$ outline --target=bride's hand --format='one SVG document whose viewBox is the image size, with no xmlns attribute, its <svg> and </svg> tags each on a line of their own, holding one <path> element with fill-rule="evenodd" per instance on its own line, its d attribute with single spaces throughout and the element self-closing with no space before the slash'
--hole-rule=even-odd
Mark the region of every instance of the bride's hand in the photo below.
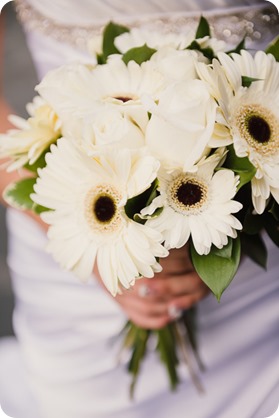
<svg viewBox="0 0 279 418">
<path fill-rule="evenodd" d="M 170 254 L 167 258 L 160 261 L 163 268 L 161 273 L 155 274 L 154 278 L 149 279 L 143 278 L 138 280 L 132 288 L 128 290 L 124 290 L 122 295 L 117 295 L 115 299 L 121 306 L 127 315 L 129 319 L 142 328 L 155 329 L 161 328 L 178 317 L 182 310 L 189 308 L 206 296 L 209 292 L 208 288 L 196 273 L 189 258 L 187 247 L 182 247 L 184 248 L 171 250 Z"/>
</svg>

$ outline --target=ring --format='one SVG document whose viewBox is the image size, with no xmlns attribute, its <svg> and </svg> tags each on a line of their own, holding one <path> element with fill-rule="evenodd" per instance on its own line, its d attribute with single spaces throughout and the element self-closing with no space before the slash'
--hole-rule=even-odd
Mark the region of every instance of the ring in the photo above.
<svg viewBox="0 0 279 418">
<path fill-rule="evenodd" d="M 138 289 L 138 295 L 143 298 L 144 298 L 148 295 L 150 294 L 150 290 L 148 286 L 145 284 L 141 284 Z"/>
<path fill-rule="evenodd" d="M 182 316 L 183 310 L 178 308 L 177 307 L 172 305 L 168 307 L 168 312 L 169 316 L 173 319 L 178 319 Z"/>
</svg>

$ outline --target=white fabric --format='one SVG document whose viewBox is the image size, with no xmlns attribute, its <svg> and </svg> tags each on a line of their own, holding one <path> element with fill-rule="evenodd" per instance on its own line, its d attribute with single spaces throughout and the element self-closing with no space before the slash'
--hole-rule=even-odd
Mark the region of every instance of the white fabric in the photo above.
<svg viewBox="0 0 279 418">
<path fill-rule="evenodd" d="M 120 340 L 116 338 L 125 323 L 125 317 L 114 300 L 106 294 L 94 279 L 87 285 L 81 284 L 71 274 L 61 271 L 52 259 L 44 251 L 46 237 L 37 225 L 23 214 L 10 209 L 8 215 L 9 239 L 9 259 L 16 299 L 14 319 L 15 330 L 21 346 L 22 354 L 18 352 L 17 344 L 9 340 L 0 346 L 0 403 L 12 418 L 144 418 L 150 415 L 159 418 L 236 418 L 263 418 L 273 413 L 279 398 L 278 378 L 279 366 L 278 301 L 279 292 L 278 269 L 278 249 L 267 239 L 270 255 L 267 273 L 246 258 L 242 263 L 239 273 L 218 304 L 212 295 L 208 297 L 198 305 L 199 348 L 206 370 L 202 377 L 206 392 L 203 396 L 198 395 L 189 378 L 187 368 L 180 368 L 183 381 L 175 393 L 169 392 L 168 381 L 163 367 L 151 351 L 143 366 L 134 401 L 130 401 L 128 391 L 130 379 L 124 365 L 117 363 Z M 42 12 L 68 22 L 88 22 L 94 16 L 99 19 L 116 16 L 120 13 L 152 13 L 156 11 L 178 11 L 187 6 L 188 10 L 235 5 L 251 4 L 257 1 L 241 1 L 131 0 L 58 0 L 54 2 L 29 0 Z M 28 41 L 40 78 L 49 69 L 68 60 L 80 59 L 80 53 L 73 54 L 73 50 L 36 34 L 29 34 Z M 17 396 L 20 381 L 24 396 Z M 29 391 L 23 382 L 28 379 Z M 9 369 L 10 379 L 4 378 Z"/>
<path fill-rule="evenodd" d="M 199 396 L 188 377 L 187 370 L 180 370 L 185 379 L 175 394 L 169 392 L 167 379 L 164 370 L 152 352 L 146 360 L 136 392 L 136 400 L 131 402 L 128 395 L 129 377 L 123 365 L 117 365 L 117 358 L 120 340 L 115 339 L 126 320 L 114 300 L 107 296 L 95 281 L 88 285 L 82 285 L 70 274 L 59 271 L 53 260 L 44 253 L 46 238 L 38 226 L 22 214 L 11 210 L 8 218 L 11 251 L 9 259 L 17 302 L 17 306 L 14 319 L 15 329 L 21 344 L 33 392 L 28 394 L 28 400 L 33 396 L 41 402 L 41 415 L 36 407 L 31 415 L 29 403 L 27 411 L 18 412 L 13 379 L 5 383 L 5 402 L 1 400 L 2 393 L 0 380 L 0 401 L 13 418 L 98 418 L 104 417 L 127 418 L 154 416 L 160 418 L 185 417 L 185 411 L 190 411 L 190 418 L 262 418 L 272 412 L 279 398 L 278 377 L 279 360 L 278 307 L 279 284 L 278 277 L 278 249 L 269 242 L 270 258 L 267 273 L 248 260 L 244 260 L 240 272 L 224 295 L 219 305 L 212 295 L 199 304 L 199 348 L 206 370 L 202 377 L 206 391 L 205 395 Z M 273 396 L 266 406 L 265 415 L 257 415 L 257 410 L 265 403 L 273 390 Z M 9 362 L 13 376 L 18 378 L 18 363 Z M 6 358 L 2 351 L 2 362 Z M 7 396 L 10 392 L 10 405 Z M 8 382 L 11 390 L 7 391 Z"/>
<path fill-rule="evenodd" d="M 92 25 L 93 22 L 100 23 L 119 18 L 127 17 L 134 18 L 140 15 L 144 15 L 170 13 L 185 11 L 194 11 L 218 9 L 223 9 L 229 7 L 241 7 L 259 4 L 263 4 L 263 0 L 170 0 L 100 0 L 84 0 L 80 1 L 68 0 L 60 0 L 52 2 L 50 7 L 50 0 L 28 0 L 28 3 L 44 15 L 55 20 L 60 23 L 82 25 Z"/>
</svg>

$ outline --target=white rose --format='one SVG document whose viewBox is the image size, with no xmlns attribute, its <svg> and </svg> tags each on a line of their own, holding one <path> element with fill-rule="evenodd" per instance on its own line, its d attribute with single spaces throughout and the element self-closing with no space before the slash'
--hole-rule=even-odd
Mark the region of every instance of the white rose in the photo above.
<svg viewBox="0 0 279 418">
<path fill-rule="evenodd" d="M 201 80 L 192 80 L 190 81 L 177 83 L 170 86 L 161 94 L 158 105 L 154 101 L 148 104 L 152 116 L 148 124 L 146 132 L 146 142 L 151 152 L 167 166 L 172 167 L 178 165 L 189 171 L 197 160 L 206 152 L 208 143 L 213 132 L 216 115 L 216 104 L 210 95 L 206 85 Z"/>
</svg>

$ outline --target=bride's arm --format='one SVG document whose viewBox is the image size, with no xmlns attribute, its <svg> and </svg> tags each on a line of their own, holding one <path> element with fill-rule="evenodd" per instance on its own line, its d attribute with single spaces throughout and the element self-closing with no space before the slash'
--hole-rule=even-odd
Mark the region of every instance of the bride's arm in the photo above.
<svg viewBox="0 0 279 418">
<path fill-rule="evenodd" d="M 4 98 L 3 93 L 3 65 L 0 65 L 0 133 L 4 132 L 12 127 L 8 121 L 8 116 L 11 112 L 11 110 Z M 1 170 L 0 181 L 0 199 L 3 204 L 2 193 L 7 184 L 11 181 L 17 178 L 18 175 L 15 173 L 7 173 L 3 170 Z M 4 17 L 2 12 L 0 15 L 0 62 L 3 63 L 3 47 L 4 25 Z M 0 160 L 0 164 L 4 163 Z"/>
<path fill-rule="evenodd" d="M 13 113 L 14 113 L 9 105 L 5 99 L 3 91 L 3 65 L 4 59 L 3 54 L 4 32 L 4 14 L 0 12 L 0 77 L 0 133 L 5 133 L 8 129 L 12 128 L 12 126 L 8 119 L 8 116 Z M 19 179 L 30 175 L 30 173 L 26 171 L 22 170 L 20 172 L 16 171 L 7 174 L 6 170 L 2 166 L 6 161 L 0 159 L 0 200 L 1 204 L 6 205 L 3 199 L 2 194 L 7 185 L 14 181 L 19 180 Z M 40 218 L 32 212 L 27 212 L 28 216 L 32 217 L 35 221 L 41 225 L 41 227 L 47 230 L 47 226 Z"/>
</svg>

